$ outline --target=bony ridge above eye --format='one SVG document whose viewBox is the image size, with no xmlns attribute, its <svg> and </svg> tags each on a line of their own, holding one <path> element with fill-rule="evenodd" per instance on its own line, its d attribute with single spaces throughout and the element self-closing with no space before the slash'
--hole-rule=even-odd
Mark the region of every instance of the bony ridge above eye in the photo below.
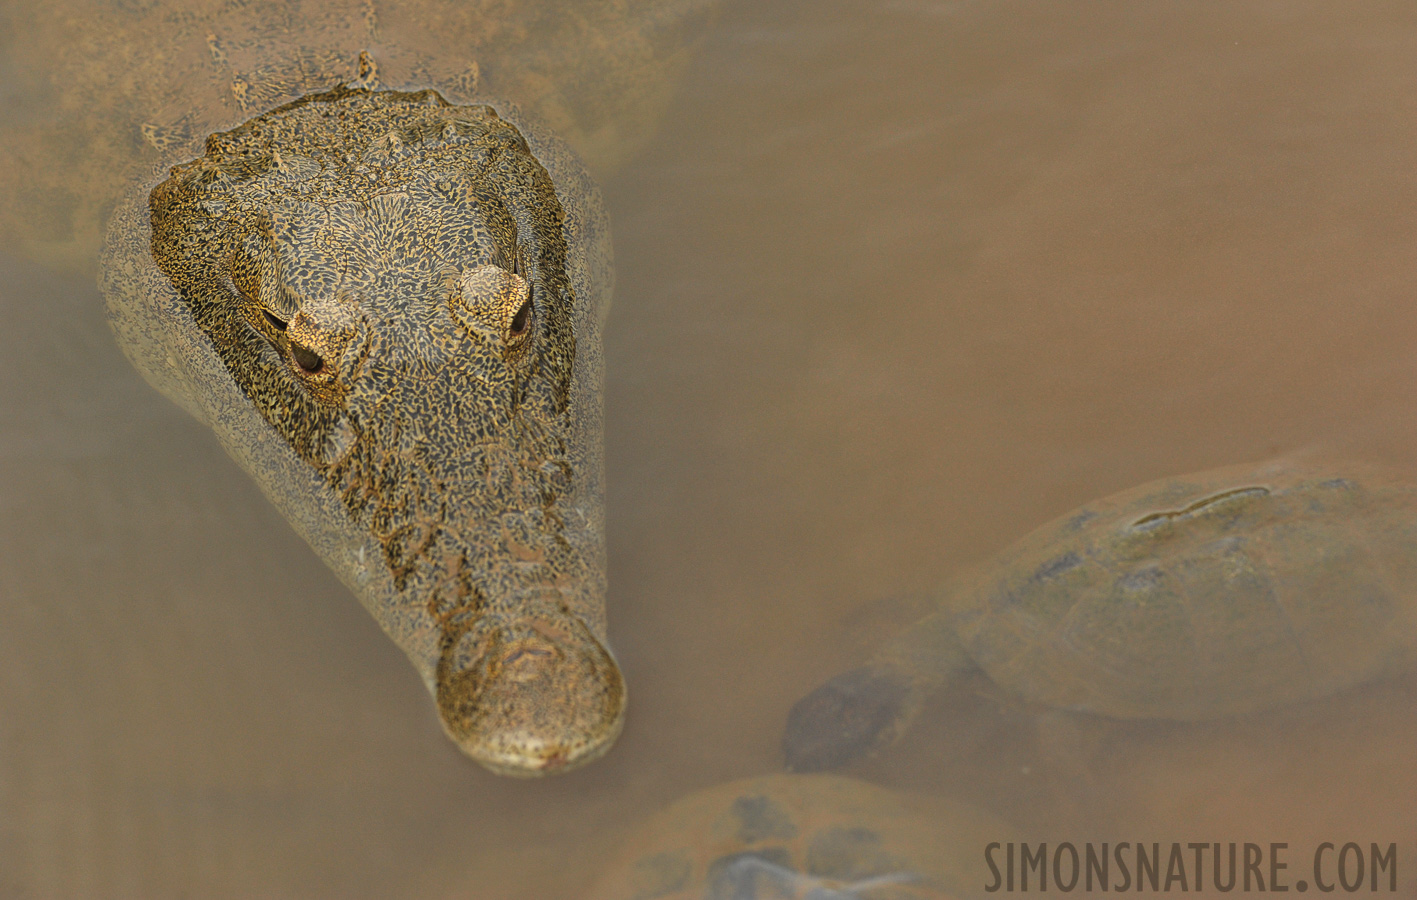
<svg viewBox="0 0 1417 900">
<path fill-rule="evenodd" d="M 322 403 L 340 404 L 359 370 L 360 360 L 368 344 L 367 324 L 357 303 L 349 297 L 308 301 L 289 321 L 280 350 L 291 373 L 296 376 L 313 398 Z"/>
<path fill-rule="evenodd" d="M 519 346 L 530 332 L 534 317 L 533 289 L 531 283 L 521 275 L 493 264 L 483 264 L 465 271 L 459 280 L 452 303 L 455 316 L 468 330 L 501 340 L 510 347 Z"/>
</svg>

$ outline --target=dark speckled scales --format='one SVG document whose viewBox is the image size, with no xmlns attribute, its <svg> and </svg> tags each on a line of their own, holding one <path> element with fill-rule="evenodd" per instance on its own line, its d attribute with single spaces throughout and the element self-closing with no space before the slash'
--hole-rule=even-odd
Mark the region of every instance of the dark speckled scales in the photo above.
<svg viewBox="0 0 1417 900">
<path fill-rule="evenodd" d="M 510 98 L 545 122 L 600 174 L 624 161 L 651 136 L 713 0 L 578 0 L 571 15 L 561 0 L 148 0 L 98 4 L 90 0 L 11 4 L 4 19 L 12 32 L 26 37 L 6 47 L 7 81 L 17 99 L 0 134 L 0 150 L 8 164 L 0 169 L 0 232 L 11 249 L 75 269 L 90 269 L 115 198 L 155 166 L 198 157 L 207 134 L 227 130 L 284 103 L 356 78 L 360 51 L 370 52 L 384 85 L 410 89 L 433 87 L 454 103 L 472 103 L 485 96 Z"/>
<path fill-rule="evenodd" d="M 9 9 L 6 24 L 27 38 L 6 49 L 17 104 L 1 136 L 0 233 L 15 251 L 81 272 L 106 233 L 100 279 L 122 348 L 151 383 L 206 424 L 407 652 L 437 697 L 443 725 L 463 749 L 494 770 L 520 775 L 560 770 L 605 751 L 623 721 L 624 687 L 605 641 L 600 327 L 612 290 L 608 232 L 597 189 L 561 137 L 602 173 L 624 162 L 653 132 L 713 0 L 582 0 L 570 15 L 562 0 L 156 0 L 114 4 L 55 0 Z M 484 95 L 516 98 L 488 116 Z"/>
<path fill-rule="evenodd" d="M 604 685 L 552 683 L 528 706 L 524 698 L 542 656 L 581 674 L 615 669 L 606 648 L 600 330 L 611 292 L 610 238 L 596 188 L 570 152 L 510 107 L 453 107 L 431 90 L 415 94 L 339 89 L 296 102 L 209 142 L 205 158 L 180 166 L 150 194 L 135 190 L 115 214 L 102 264 L 102 283 L 114 328 L 125 351 L 151 383 L 215 430 L 226 447 L 409 656 L 439 700 L 445 726 L 468 751 L 492 768 L 526 775 L 511 761 L 534 733 L 540 768 L 554 769 L 602 751 L 618 730 L 625 695 L 616 670 Z M 518 284 L 535 311 L 523 336 L 511 335 L 508 299 Z M 322 373 L 305 373 L 291 354 L 306 344 L 321 349 Z M 468 747 L 491 729 L 503 734 L 490 762 Z"/>
</svg>

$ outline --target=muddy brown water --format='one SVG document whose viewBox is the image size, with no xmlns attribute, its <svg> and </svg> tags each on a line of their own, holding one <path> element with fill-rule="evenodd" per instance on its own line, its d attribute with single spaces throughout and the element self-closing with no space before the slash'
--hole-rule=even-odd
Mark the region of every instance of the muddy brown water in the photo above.
<svg viewBox="0 0 1417 900">
<path fill-rule="evenodd" d="M 1417 467 L 1417 6 L 1405 2 L 825 2 L 730 5 L 711 29 L 651 147 L 603 184 L 616 235 L 618 284 L 607 344 L 611 632 L 632 689 L 629 726 L 609 757 L 570 776 L 530 783 L 493 777 L 456 753 L 408 663 L 202 428 L 145 386 L 111 342 L 93 284 L 8 256 L 0 266 L 0 897 L 575 897 L 632 825 L 686 791 L 779 768 L 780 725 L 791 702 L 921 610 L 917 594 L 1072 506 L 1156 477 L 1297 452 Z M 1253 720 L 1188 727 L 1132 726 L 1104 733 L 995 702 L 983 688 L 940 700 L 909 740 L 850 773 L 904 791 L 985 804 L 1043 840 L 1288 841 L 1297 863 L 1322 841 L 1399 843 L 1402 897 L 1417 893 L 1417 681 L 1396 681 Z"/>
</svg>

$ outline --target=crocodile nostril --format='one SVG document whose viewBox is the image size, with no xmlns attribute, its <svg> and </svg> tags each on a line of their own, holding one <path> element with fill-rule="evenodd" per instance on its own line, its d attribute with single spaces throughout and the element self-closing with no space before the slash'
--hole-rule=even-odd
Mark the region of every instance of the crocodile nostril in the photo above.
<svg viewBox="0 0 1417 900">
<path fill-rule="evenodd" d="M 291 340 L 290 347 L 292 356 L 301 370 L 313 374 L 318 372 L 324 366 L 324 360 L 318 353 Z"/>
</svg>

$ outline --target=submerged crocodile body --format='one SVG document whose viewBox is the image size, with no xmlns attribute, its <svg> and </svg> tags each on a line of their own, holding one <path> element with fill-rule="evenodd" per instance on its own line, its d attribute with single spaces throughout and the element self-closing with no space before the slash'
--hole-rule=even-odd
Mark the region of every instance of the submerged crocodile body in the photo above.
<svg viewBox="0 0 1417 900">
<path fill-rule="evenodd" d="M 568 768 L 603 754 L 620 731 L 627 694 L 606 638 L 603 502 L 600 326 L 611 290 L 608 234 L 595 187 L 565 146 L 517 120 L 515 109 L 451 105 L 435 91 L 380 91 L 366 58 L 362 81 L 304 97 L 208 139 L 203 157 L 175 167 L 156 189 L 135 192 L 114 217 L 101 269 L 111 320 L 127 355 L 153 384 L 213 429 L 230 452 L 406 652 L 433 693 L 446 731 L 468 755 L 498 773 L 534 775 Z"/>
<path fill-rule="evenodd" d="M 0 134 L 0 238 L 27 255 L 82 271 L 107 227 L 99 278 L 122 350 L 153 385 L 213 429 L 230 453 L 406 652 L 435 696 L 444 727 L 462 749 L 496 772 L 527 775 L 562 770 L 606 752 L 622 724 L 626 690 L 607 645 L 605 604 L 600 331 L 613 284 L 609 237 L 598 190 L 581 163 L 611 169 L 650 135 L 712 0 L 153 0 L 119 4 L 56 0 L 0 10 L 7 33 L 27 36 L 6 46 L 6 128 Z"/>
</svg>

